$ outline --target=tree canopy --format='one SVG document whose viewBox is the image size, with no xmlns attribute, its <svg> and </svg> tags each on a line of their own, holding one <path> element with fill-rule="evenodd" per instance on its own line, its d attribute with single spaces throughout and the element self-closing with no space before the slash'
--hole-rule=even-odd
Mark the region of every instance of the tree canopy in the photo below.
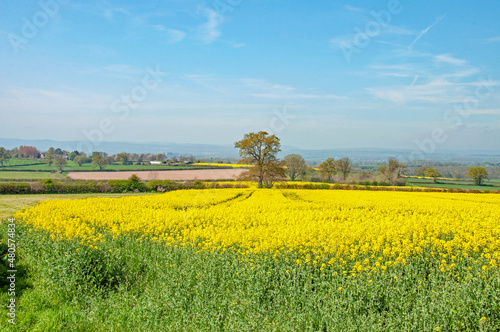
<svg viewBox="0 0 500 332">
<path fill-rule="evenodd" d="M 442 176 L 442 174 L 438 171 L 432 168 L 428 168 L 424 171 L 424 175 L 427 177 L 432 177 L 435 184 L 437 182 L 437 178 Z"/>
<path fill-rule="evenodd" d="M 287 168 L 287 173 L 291 181 L 295 181 L 297 177 L 302 176 L 304 176 L 307 170 L 307 165 L 304 159 L 301 155 L 297 154 L 290 154 L 286 156 L 285 155 L 284 161 Z"/>
<path fill-rule="evenodd" d="M 352 167 L 352 161 L 347 157 L 346 157 L 336 161 L 336 170 L 342 174 L 343 180 L 344 182 L 351 171 Z"/>
<path fill-rule="evenodd" d="M 387 180 L 391 182 L 395 182 L 402 177 L 407 174 L 407 169 L 404 163 L 398 161 L 397 159 L 393 158 L 389 158 L 388 163 L 382 165 L 378 167 L 378 172 L 383 175 Z"/>
<path fill-rule="evenodd" d="M 106 159 L 102 154 L 94 152 L 92 158 L 92 163 L 94 168 L 98 166 L 100 170 L 103 170 L 105 168 L 108 163 Z"/>
<path fill-rule="evenodd" d="M 467 176 L 468 178 L 472 178 L 475 182 L 476 185 L 482 185 L 485 178 L 486 180 L 489 176 L 489 175 L 487 171 L 484 167 L 473 167 L 468 171 Z"/>
<path fill-rule="evenodd" d="M 333 178 L 336 173 L 336 163 L 334 158 L 327 158 L 324 162 L 319 165 L 319 172 L 320 174 L 323 178 L 324 179 L 328 181 L 333 181 Z"/>
<path fill-rule="evenodd" d="M 255 165 L 249 171 L 242 175 L 244 177 L 256 179 L 260 188 L 265 184 L 270 187 L 274 181 L 286 177 L 286 172 L 281 161 L 277 158 L 277 154 L 280 150 L 280 141 L 278 137 L 274 135 L 269 135 L 266 131 L 261 131 L 257 133 L 252 132 L 245 134 L 242 140 L 235 142 L 235 148 L 240 149 L 239 154 L 241 158 L 239 162 L 243 164 L 250 164 Z"/>
</svg>

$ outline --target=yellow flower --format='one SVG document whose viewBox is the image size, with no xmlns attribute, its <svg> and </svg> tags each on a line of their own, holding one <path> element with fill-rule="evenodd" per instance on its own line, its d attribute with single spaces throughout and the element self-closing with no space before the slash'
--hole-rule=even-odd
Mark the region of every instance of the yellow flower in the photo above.
<svg viewBox="0 0 500 332">
<path fill-rule="evenodd" d="M 225 254 L 236 247 L 247 262 L 258 254 L 279 261 L 283 254 L 298 266 L 324 269 L 328 265 L 334 273 L 342 271 L 347 276 L 385 271 L 390 267 L 406 264 L 416 257 L 436 262 L 443 273 L 455 270 L 466 260 L 471 271 L 481 266 L 484 271 L 497 270 L 500 253 L 498 234 L 500 227 L 500 194 L 473 194 L 327 190 L 243 189 L 215 189 L 175 191 L 157 195 L 114 198 L 92 198 L 76 200 L 48 200 L 16 214 L 16 218 L 27 225 L 30 229 L 48 231 L 53 242 L 62 239 L 75 239 L 82 245 L 97 249 L 96 244 L 124 235 L 137 235 L 136 242 L 150 241 L 161 242 L 176 248 L 192 247 L 199 253 Z"/>
</svg>

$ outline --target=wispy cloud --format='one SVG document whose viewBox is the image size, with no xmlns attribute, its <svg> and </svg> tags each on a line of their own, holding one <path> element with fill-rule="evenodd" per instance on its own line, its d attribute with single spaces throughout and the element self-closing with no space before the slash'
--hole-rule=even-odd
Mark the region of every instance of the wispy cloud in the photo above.
<svg viewBox="0 0 500 332">
<path fill-rule="evenodd" d="M 108 65 L 96 67 L 84 67 L 75 69 L 75 72 L 79 74 L 102 76 L 117 78 L 125 80 L 136 80 L 140 75 L 144 75 L 144 70 L 145 69 L 125 64 L 108 64 Z"/>
<path fill-rule="evenodd" d="M 462 70 L 450 73 L 443 74 L 442 77 L 445 78 L 452 78 L 459 79 L 469 77 L 476 75 L 480 73 L 479 69 L 475 68 L 470 68 L 468 69 Z"/>
<path fill-rule="evenodd" d="M 495 43 L 500 42 L 500 36 L 496 37 L 494 37 L 485 39 L 484 41 L 487 43 Z"/>
<path fill-rule="evenodd" d="M 213 10 L 208 8 L 202 8 L 198 10 L 205 16 L 207 20 L 204 24 L 199 27 L 200 32 L 202 41 L 206 44 L 212 43 L 218 39 L 221 35 L 220 25 L 224 22 L 224 17 L 220 14 Z"/>
<path fill-rule="evenodd" d="M 472 110 L 468 112 L 469 114 L 480 115 L 500 115 L 500 108 L 493 108 L 489 109 L 478 109 Z"/>
<path fill-rule="evenodd" d="M 335 48 L 341 49 L 354 44 L 357 35 L 354 31 L 353 33 L 334 37 L 330 39 L 330 45 Z M 383 24 L 381 30 L 378 36 L 391 35 L 414 35 L 414 32 L 400 27 L 388 24 Z M 386 43 L 383 41 L 377 41 L 381 43 Z M 367 18 L 366 20 L 367 22 L 371 19 Z"/>
<path fill-rule="evenodd" d="M 288 92 L 293 91 L 296 89 L 294 87 L 283 85 L 272 83 L 266 80 L 260 79 L 246 78 L 245 78 L 238 80 L 242 83 L 247 87 L 254 88 L 261 90 L 275 91 Z"/>
<path fill-rule="evenodd" d="M 245 78 L 238 81 L 242 83 L 247 90 L 247 94 L 253 97 L 269 99 L 283 99 L 287 100 L 296 99 L 310 99 L 308 100 L 317 99 L 346 100 L 349 98 L 330 94 L 312 94 L 299 92 L 297 88 L 290 86 L 272 83 L 266 80 L 261 79 Z"/>
<path fill-rule="evenodd" d="M 430 102 L 438 102 L 446 100 L 448 96 L 448 90 L 451 83 L 444 80 L 435 80 L 429 83 L 420 85 L 401 86 L 403 85 L 393 86 L 385 86 L 369 88 L 366 89 L 369 93 L 378 98 L 384 100 L 398 104 L 405 104 L 409 102 L 419 101 Z"/>
<path fill-rule="evenodd" d="M 437 62 L 442 62 L 453 65 L 457 66 L 461 66 L 466 64 L 468 62 L 465 60 L 452 57 L 450 54 L 442 54 L 440 55 L 436 55 L 433 59 Z"/>
<path fill-rule="evenodd" d="M 217 86 L 217 80 L 203 75 L 193 74 L 186 74 L 181 77 L 186 80 L 191 81 L 209 90 L 211 90 L 220 93 L 225 93 L 228 92 L 224 89 Z"/>
<path fill-rule="evenodd" d="M 484 82 L 480 81 L 468 82 L 453 82 L 447 79 L 448 75 L 439 75 L 434 77 L 426 83 L 420 84 L 415 84 L 419 76 L 415 76 L 413 84 L 405 85 L 383 86 L 367 88 L 366 91 L 377 98 L 398 104 L 406 104 L 412 102 L 421 102 L 445 104 L 467 101 L 474 97 L 474 91 L 473 87 L 478 86 L 484 86 Z"/>
<path fill-rule="evenodd" d="M 57 117 L 66 116 L 70 113 L 73 115 L 83 110 L 93 112 L 98 112 L 108 101 L 105 96 L 86 91 L 74 90 L 68 90 L 62 91 L 41 89 L 17 88 L 13 88 L 6 91 L 6 93 L 0 94 L 0 104 L 3 108 L 10 109 L 14 109 L 25 114 L 47 115 Z"/>
<path fill-rule="evenodd" d="M 349 98 L 344 96 L 330 95 L 305 94 L 298 93 L 284 94 L 261 93 L 257 93 L 253 94 L 249 94 L 254 97 L 274 99 L 319 99 L 342 100 L 348 100 Z"/>
<path fill-rule="evenodd" d="M 228 45 L 229 45 L 234 48 L 241 48 L 246 46 L 246 44 L 244 43 L 238 43 L 229 41 L 221 40 L 220 41 L 222 42 Z"/>
<path fill-rule="evenodd" d="M 408 50 L 411 51 L 415 43 L 421 39 L 429 30 L 438 24 L 445 18 L 446 14 L 444 14 L 436 19 L 435 22 L 430 25 L 420 32 L 419 34 L 408 47 Z"/>
<path fill-rule="evenodd" d="M 419 77 L 419 75 L 416 75 L 413 80 L 411 84 L 409 85 L 414 86 Z"/>
<path fill-rule="evenodd" d="M 166 34 L 169 43 L 176 43 L 181 41 L 186 37 L 186 33 L 182 31 L 173 29 L 166 28 L 165 26 L 159 24 L 154 26 L 154 28 L 158 31 Z"/>
<path fill-rule="evenodd" d="M 345 5 L 343 8 L 348 11 L 362 13 L 366 13 L 368 12 L 364 9 L 356 7 L 349 5 Z"/>
</svg>

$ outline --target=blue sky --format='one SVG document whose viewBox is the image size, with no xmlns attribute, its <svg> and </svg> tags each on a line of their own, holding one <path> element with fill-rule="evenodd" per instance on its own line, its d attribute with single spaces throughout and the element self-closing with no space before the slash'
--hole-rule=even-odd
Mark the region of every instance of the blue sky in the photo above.
<svg viewBox="0 0 500 332">
<path fill-rule="evenodd" d="M 5 0 L 0 3 L 0 137 L 81 141 L 83 146 L 97 150 L 101 141 L 203 143 L 230 144 L 250 131 L 267 130 L 279 136 L 283 144 L 306 148 L 404 148 L 427 152 L 437 149 L 499 149 L 500 135 L 500 39 L 499 2 L 445 1 L 353 1 L 237 0 L 90 1 L 59 0 L 23 1 Z"/>
</svg>

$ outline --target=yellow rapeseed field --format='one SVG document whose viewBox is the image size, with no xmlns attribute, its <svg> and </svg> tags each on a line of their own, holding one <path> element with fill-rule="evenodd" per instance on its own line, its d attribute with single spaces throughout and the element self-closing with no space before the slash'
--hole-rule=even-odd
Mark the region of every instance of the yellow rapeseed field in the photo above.
<svg viewBox="0 0 500 332">
<path fill-rule="evenodd" d="M 230 248 L 238 251 L 243 259 L 249 255 L 262 254 L 278 260 L 293 253 L 296 265 L 312 265 L 321 268 L 347 265 L 349 273 L 384 270 L 393 265 L 406 264 L 407 260 L 417 257 L 439 260 L 441 271 L 451 271 L 460 262 L 472 260 L 486 271 L 497 267 L 500 257 L 500 195 L 492 194 L 385 192 L 330 190 L 227 189 L 178 191 L 152 196 L 113 198 L 92 198 L 81 200 L 49 200 L 15 215 L 33 228 L 51 232 L 53 238 L 79 239 L 81 243 L 97 247 L 110 236 L 116 237 L 122 234 L 133 234 L 139 242 L 147 239 L 175 246 L 194 246 L 200 251 L 224 251 Z"/>
</svg>

